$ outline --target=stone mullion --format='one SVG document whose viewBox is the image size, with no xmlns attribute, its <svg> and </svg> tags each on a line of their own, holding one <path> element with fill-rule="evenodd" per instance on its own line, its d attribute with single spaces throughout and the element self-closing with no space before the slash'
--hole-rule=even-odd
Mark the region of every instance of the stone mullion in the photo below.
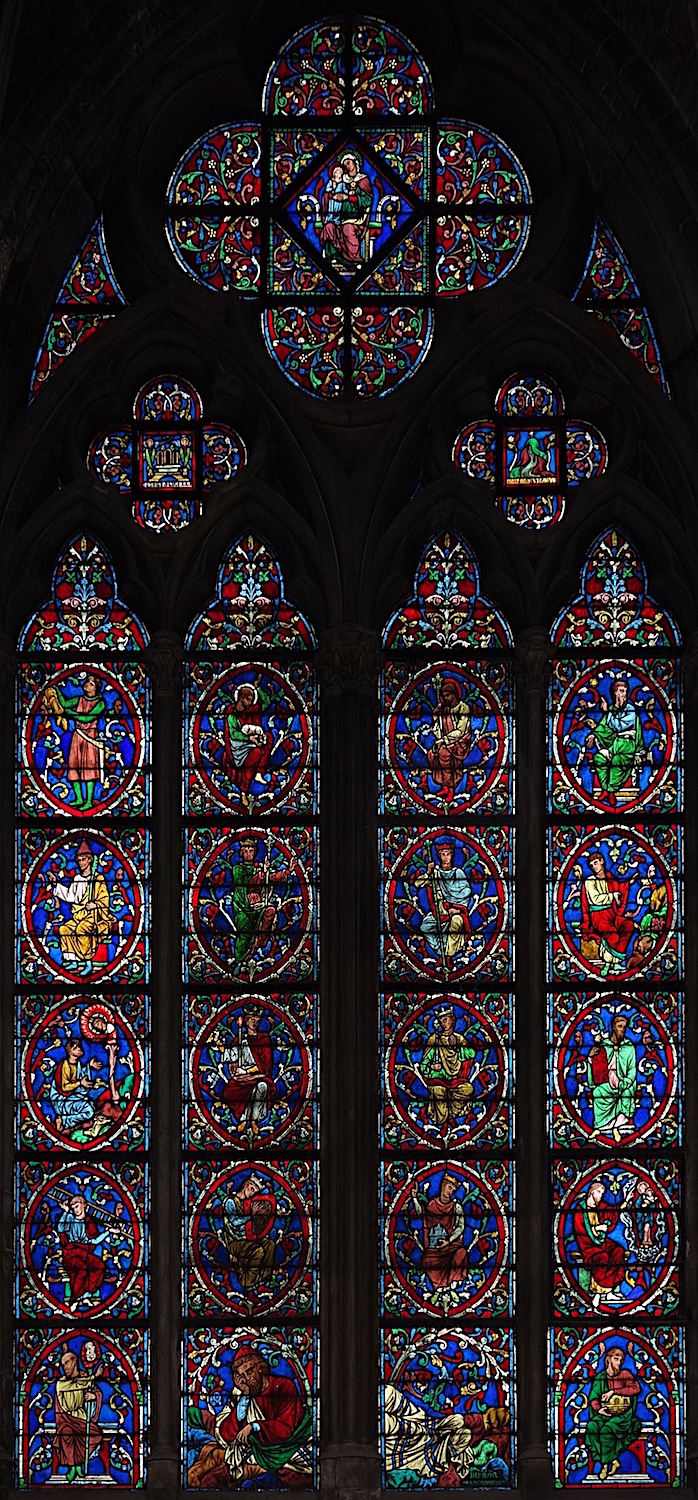
<svg viewBox="0 0 698 1500">
<path fill-rule="evenodd" d="M 181 893 L 182 867 L 181 844 L 182 711 L 180 686 L 182 646 L 178 637 L 166 631 L 156 633 L 147 654 L 153 689 L 151 1032 L 151 1235 L 150 1314 L 151 1342 L 151 1394 L 147 1478 L 148 1489 L 178 1489 L 180 1485 L 180 1415 L 181 1245 L 181 950 L 182 938 Z"/>
<path fill-rule="evenodd" d="M 0 1000 L 2 1007 L 2 1059 L 0 1067 L 2 1153 L 0 1167 L 2 1226 L 0 1233 L 0 1253 L 2 1257 L 2 1294 L 0 1308 L 0 1489 L 10 1489 L 13 1483 L 14 1421 L 14 1281 L 15 1271 L 14 1238 L 14 1146 L 15 1135 L 14 1040 L 16 1006 L 14 965 L 15 943 L 15 757 L 16 716 L 14 707 L 16 674 L 16 661 L 12 644 L 7 638 L 0 638 L 0 783 L 2 787 L 2 821 L 0 827 Z"/>
<path fill-rule="evenodd" d="M 324 633 L 318 662 L 321 688 L 321 1080 L 321 1372 L 323 1438 L 321 1456 L 322 1490 L 375 1491 L 380 1487 L 377 1448 L 378 1315 L 377 1138 L 378 1083 L 377 1050 L 378 939 L 377 781 L 377 688 L 380 654 L 377 634 L 348 624 Z"/>
<path fill-rule="evenodd" d="M 551 644 L 543 627 L 531 627 L 521 634 L 516 649 L 517 688 L 516 865 L 516 1025 L 515 1029 L 516 1097 L 516 1141 L 517 1263 L 516 1296 L 519 1481 L 523 1495 L 538 1495 L 552 1489 L 553 1479 L 548 1443 L 547 1400 L 547 1354 L 550 1313 L 550 1242 L 549 1170 L 546 1134 L 546 1055 L 547 1033 L 546 955 L 546 691 Z"/>
</svg>

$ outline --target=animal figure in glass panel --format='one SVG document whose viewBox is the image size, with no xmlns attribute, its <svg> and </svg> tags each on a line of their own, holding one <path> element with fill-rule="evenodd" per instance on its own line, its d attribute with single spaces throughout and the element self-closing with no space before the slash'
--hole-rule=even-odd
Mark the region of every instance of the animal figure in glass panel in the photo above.
<svg viewBox="0 0 698 1500">
<path fill-rule="evenodd" d="M 647 1329 L 628 1332 L 599 1328 L 590 1337 L 589 1330 L 557 1329 L 553 1337 L 553 1369 L 557 1388 L 554 1413 L 556 1483 L 573 1486 L 616 1482 L 675 1485 L 681 1484 L 680 1447 L 682 1434 L 683 1330 L 664 1326 L 653 1332 Z"/>
<path fill-rule="evenodd" d="M 513 1370 L 513 1340 L 510 1331 L 497 1328 L 473 1328 L 467 1333 L 449 1328 L 386 1329 L 383 1334 L 382 1445 L 386 1487 L 390 1489 L 463 1488 L 507 1488 L 511 1482 L 512 1460 L 510 1395 Z"/>
<path fill-rule="evenodd" d="M 508 709 L 510 687 L 505 664 L 486 662 L 471 671 L 454 664 L 438 664 L 414 676 L 402 662 L 387 663 L 384 676 L 384 692 L 387 765 L 391 773 L 386 790 L 386 810 L 395 811 L 415 803 L 437 810 L 479 807 L 483 811 L 500 812 L 507 804 L 510 786 Z M 402 797 L 392 784 L 394 778 L 403 792 Z"/>
<path fill-rule="evenodd" d="M 243 1145 L 289 1139 L 296 1145 L 309 1144 L 313 1133 L 312 1064 L 313 1000 L 307 995 L 290 995 L 282 1005 L 265 996 L 249 997 L 246 1001 L 226 1004 L 223 997 L 192 996 L 188 1003 L 188 1030 L 193 1042 L 190 1065 L 190 1087 L 192 1103 L 188 1113 L 189 1138 L 193 1146 L 205 1146 L 214 1141 Z"/>
<path fill-rule="evenodd" d="M 553 944 L 553 969 L 559 979 L 572 978 L 584 972 L 604 978 L 646 973 L 660 979 L 676 971 L 679 940 L 676 930 L 677 900 L 676 880 L 672 873 L 678 865 L 678 830 L 663 828 L 634 830 L 605 828 L 578 836 L 580 830 L 560 829 L 554 834 L 553 855 L 560 873 L 555 896 Z"/>
<path fill-rule="evenodd" d="M 314 705 L 311 669 L 305 664 L 295 664 L 285 673 L 269 668 L 242 666 L 218 676 L 208 662 L 191 666 L 188 683 L 189 712 L 191 716 L 189 798 L 193 812 L 202 812 L 220 803 L 245 812 L 263 810 L 287 802 L 297 811 L 312 810 L 312 785 L 307 768 L 313 741 L 310 717 Z"/>
<path fill-rule="evenodd" d="M 429 1142 L 467 1146 L 476 1141 L 500 1147 L 508 1142 L 510 1130 L 507 1099 L 508 1049 L 502 1044 L 508 1028 L 507 997 L 496 994 L 479 997 L 479 1006 L 455 996 L 418 1007 L 415 997 L 397 994 L 383 997 L 383 1019 L 385 1058 L 385 1143 L 391 1146 Z"/>
<path fill-rule="evenodd" d="M 678 697 L 674 666 L 666 660 L 626 663 L 595 662 L 578 664 L 563 660 L 556 663 L 551 693 L 551 710 L 556 716 L 552 792 L 554 809 L 565 812 L 583 806 L 630 811 L 641 805 L 663 812 L 676 806 L 679 792 L 678 769 L 680 738 L 677 720 Z"/>
<path fill-rule="evenodd" d="M 192 897 L 195 934 L 200 942 L 189 941 L 193 977 L 214 972 L 208 960 L 237 979 L 249 980 L 293 967 L 295 973 L 309 974 L 312 969 L 313 938 L 308 931 L 311 912 L 311 888 L 301 858 L 312 854 L 311 831 L 299 827 L 285 832 L 283 839 L 275 829 L 254 829 L 220 840 L 209 830 L 199 830 L 191 836 L 191 856 L 211 850 L 194 877 Z"/>
<path fill-rule="evenodd" d="M 19 1311 L 26 1316 L 63 1313 L 82 1316 L 118 1310 L 122 1314 L 139 1315 L 144 1312 L 143 1251 L 144 1168 L 131 1162 L 105 1172 L 97 1168 L 63 1170 L 50 1175 L 39 1163 L 24 1163 L 20 1170 L 20 1264 Z"/>
<path fill-rule="evenodd" d="M 305 1314 L 314 1312 L 313 1277 L 310 1262 L 314 1237 L 313 1164 L 305 1159 L 280 1164 L 266 1160 L 242 1166 L 233 1165 L 222 1173 L 207 1163 L 191 1163 L 187 1170 L 187 1210 L 189 1217 L 187 1295 L 188 1310 L 193 1314 L 217 1313 L 222 1308 L 234 1315 L 254 1319 L 271 1312 Z"/>
<path fill-rule="evenodd" d="M 676 1163 L 662 1158 L 651 1163 L 578 1164 L 569 1160 L 557 1160 L 552 1170 L 556 1210 L 554 1296 L 556 1312 L 588 1317 L 590 1312 L 642 1313 L 671 1317 L 677 1309 L 679 1294 L 677 1252 L 678 1168 Z"/>
<path fill-rule="evenodd" d="M 501 979 L 508 970 L 509 944 L 505 923 L 507 907 L 502 865 L 506 870 L 509 854 L 507 830 L 490 828 L 479 841 L 459 830 L 428 835 L 409 842 L 406 830 L 386 830 L 386 907 L 385 966 L 388 973 L 408 972 L 410 967 L 443 978 L 460 975 L 476 968 Z"/>
<path fill-rule="evenodd" d="M 310 1329 L 256 1331 L 244 1328 L 227 1335 L 213 1335 L 208 1329 L 189 1332 L 185 1372 L 186 1408 L 187 1484 L 190 1489 L 311 1488 L 314 1470 L 314 1335 Z"/>
<path fill-rule="evenodd" d="M 552 1133 L 555 1144 L 574 1145 L 593 1139 L 603 1145 L 644 1141 L 654 1145 L 675 1145 L 680 1139 L 680 1083 L 679 1062 L 682 1022 L 680 999 L 673 993 L 657 992 L 651 996 L 591 998 L 569 994 L 556 997 L 553 1015 Z"/>
<path fill-rule="evenodd" d="M 477 1313 L 480 1317 L 501 1314 L 509 1310 L 508 1231 L 511 1185 L 508 1164 L 496 1161 L 478 1163 L 476 1170 L 467 1170 L 461 1163 L 433 1164 L 414 1172 L 406 1162 L 390 1161 L 383 1168 L 384 1253 L 383 1306 L 385 1314 L 410 1314 L 416 1309 L 449 1315 Z"/>
<path fill-rule="evenodd" d="M 29 980 L 53 974 L 69 979 L 85 979 L 94 974 L 100 979 L 120 968 L 130 978 L 143 977 L 144 953 L 142 933 L 143 890 L 136 874 L 135 861 L 143 868 L 145 842 L 141 832 L 126 831 L 118 841 L 100 838 L 91 833 L 79 840 L 66 835 L 50 843 L 47 837 L 27 830 L 24 836 L 26 864 L 34 850 L 38 851 L 22 882 L 21 977 Z"/>
<path fill-rule="evenodd" d="M 83 1332 L 67 1329 L 58 1334 L 24 1330 L 20 1335 L 19 1367 L 24 1399 L 20 1405 L 20 1473 L 22 1485 L 91 1484 L 143 1485 L 144 1479 L 141 1453 L 145 1410 L 144 1381 L 144 1335 L 138 1330 L 125 1330 L 117 1335 L 88 1329 Z"/>
<path fill-rule="evenodd" d="M 143 712 L 147 705 L 144 672 L 137 666 L 107 672 L 100 666 L 54 673 L 33 665 L 23 667 L 20 688 L 20 713 L 24 720 L 20 790 L 22 811 L 30 815 L 49 810 L 89 816 L 119 805 L 121 811 L 134 815 L 145 810 L 144 777 L 137 774 L 143 763 L 145 738 Z"/>
<path fill-rule="evenodd" d="M 58 1147 L 83 1151 L 109 1145 L 113 1150 L 145 1143 L 143 1084 L 145 1062 L 143 1036 L 145 1017 L 143 997 L 135 995 L 90 997 L 67 995 L 61 998 L 29 996 L 23 997 L 20 1036 L 22 1047 L 19 1063 L 20 1139 L 24 1147 Z"/>
</svg>

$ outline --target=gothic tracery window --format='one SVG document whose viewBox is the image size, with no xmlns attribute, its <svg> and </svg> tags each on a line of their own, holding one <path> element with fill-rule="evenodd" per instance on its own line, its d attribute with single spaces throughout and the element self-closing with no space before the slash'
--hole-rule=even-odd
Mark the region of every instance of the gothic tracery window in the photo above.
<svg viewBox="0 0 698 1500">
<path fill-rule="evenodd" d="M 584 201 L 559 130 L 562 190 L 523 121 L 520 151 L 536 185 L 536 224 L 526 167 L 495 131 L 452 116 L 483 95 L 479 38 L 454 70 L 446 119 L 424 59 L 393 25 L 347 12 L 298 30 L 270 65 L 257 115 L 220 124 L 239 57 L 225 52 L 220 93 L 180 112 L 181 135 L 153 126 L 161 175 L 147 211 L 115 228 L 126 172 L 97 187 L 44 304 L 20 378 L 31 404 L 13 456 L 0 459 L 12 639 L 32 606 L 20 638 L 15 736 L 15 937 L 6 921 L 6 977 L 14 1002 L 14 1263 L 11 1267 L 17 1485 L 351 1490 L 363 1462 L 367 1490 L 510 1489 L 663 1487 L 690 1483 L 692 1158 L 684 1085 L 692 1051 L 690 859 L 684 872 L 684 644 L 692 624 L 689 438 L 664 396 L 684 382 L 665 287 L 645 285 L 632 215 L 591 167 Z M 519 148 L 519 105 L 505 103 L 507 72 L 490 119 Z M 320 680 L 323 690 L 323 967 L 320 971 Z M 55 565 L 49 602 L 37 610 L 34 571 Z M 592 200 L 598 205 L 586 266 L 578 229 Z M 250 401 L 244 421 L 219 402 L 229 385 Z M 436 351 L 451 314 L 452 366 Z M 58 490 L 42 492 L 52 440 Z M 552 667 L 545 711 L 536 657 Z"/>
</svg>

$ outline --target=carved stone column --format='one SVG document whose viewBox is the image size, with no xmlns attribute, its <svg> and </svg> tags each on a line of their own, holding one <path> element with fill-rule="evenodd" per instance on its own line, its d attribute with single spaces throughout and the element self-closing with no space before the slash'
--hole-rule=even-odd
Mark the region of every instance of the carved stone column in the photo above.
<svg viewBox="0 0 698 1500">
<path fill-rule="evenodd" d="M 379 1466 L 376 1441 L 378 1354 L 377 1106 L 378 876 L 377 837 L 377 687 L 381 658 L 378 634 L 358 625 L 347 624 L 327 631 L 321 639 L 318 665 L 321 687 L 321 958 L 322 992 L 321 1021 L 323 1128 L 321 1159 L 322 1241 L 321 1311 L 323 1416 L 322 1489 L 338 1495 L 378 1494 Z"/>
<path fill-rule="evenodd" d="M 519 1413 L 519 1487 L 525 1496 L 538 1496 L 553 1488 L 552 1468 L 547 1445 L 547 1329 L 551 1309 L 549 1268 L 551 1239 L 545 1111 L 546 1007 L 545 960 L 546 932 L 546 836 L 545 789 L 546 737 L 545 714 L 547 672 L 551 651 L 548 633 L 540 626 L 523 631 L 516 646 L 518 747 L 517 754 L 516 938 L 517 942 L 516 1059 L 517 1231 L 517 1330 Z"/>
<path fill-rule="evenodd" d="M 148 1489 L 178 1489 L 180 1482 L 180 1436 L 179 1432 L 181 1293 L 181 958 L 181 849 L 180 826 L 182 762 L 181 641 L 173 632 L 156 632 L 147 653 L 153 691 L 153 707 L 151 1031 L 152 1078 L 151 1097 L 151 1404 L 147 1478 Z"/>
<path fill-rule="evenodd" d="M 0 1253 L 2 1257 L 2 1297 L 0 1301 L 0 1490 L 11 1488 L 13 1482 L 14 1410 L 13 1372 L 14 1245 L 14 1189 L 13 1184 L 15 1128 L 13 1063 L 15 998 L 14 953 L 14 890 L 15 868 L 14 833 L 15 809 L 15 743 L 16 721 L 14 704 L 16 672 L 16 659 L 12 640 L 0 635 L 0 784 L 3 789 L 3 814 L 0 832 L 0 989 L 2 1053 L 0 1064 L 0 1128 L 2 1135 L 0 1170 L 2 1226 L 0 1230 Z"/>
<path fill-rule="evenodd" d="M 684 1045 L 685 1051 L 684 1107 L 685 1172 L 684 1191 L 684 1310 L 686 1314 L 687 1368 L 686 1406 L 687 1442 L 687 1483 L 696 1494 L 698 1483 L 698 1327 L 694 1310 L 698 1307 L 698 1258 L 695 1252 L 698 1236 L 698 1028 L 696 1022 L 696 1007 L 698 999 L 698 918 L 695 899 L 698 877 L 698 784 L 695 770 L 698 754 L 698 630 L 689 637 L 681 659 L 684 712 L 685 820 L 684 852 L 685 996 Z"/>
</svg>

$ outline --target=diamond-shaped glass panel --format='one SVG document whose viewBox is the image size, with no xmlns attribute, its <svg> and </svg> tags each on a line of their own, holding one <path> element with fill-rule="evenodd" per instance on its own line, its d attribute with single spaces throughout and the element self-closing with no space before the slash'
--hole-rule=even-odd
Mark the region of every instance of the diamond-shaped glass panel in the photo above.
<svg viewBox="0 0 698 1500">
<path fill-rule="evenodd" d="M 378 171 L 372 161 L 354 144 L 346 141 L 330 156 L 321 169 L 307 177 L 296 196 L 291 199 L 286 210 L 295 228 L 298 238 L 305 238 L 312 247 L 342 278 L 351 279 L 383 251 L 400 228 L 406 225 L 413 213 L 413 207 L 393 177 Z"/>
</svg>

